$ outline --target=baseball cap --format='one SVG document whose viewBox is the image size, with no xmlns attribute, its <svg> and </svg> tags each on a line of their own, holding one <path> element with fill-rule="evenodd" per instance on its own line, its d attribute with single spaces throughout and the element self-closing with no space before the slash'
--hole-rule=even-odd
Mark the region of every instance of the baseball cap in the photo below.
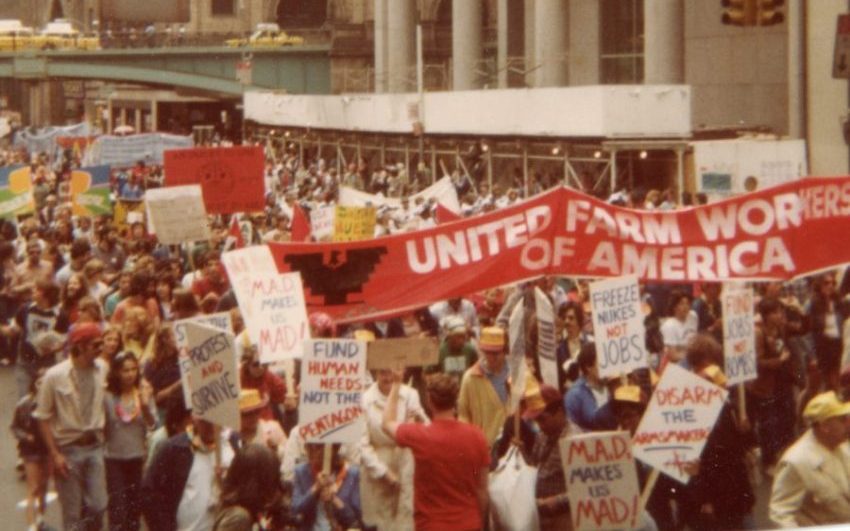
<svg viewBox="0 0 850 531">
<path fill-rule="evenodd" d="M 479 349 L 487 351 L 501 351 L 504 347 L 506 342 L 505 331 L 499 327 L 486 327 L 481 330 L 481 334 L 479 342 Z"/>
<path fill-rule="evenodd" d="M 829 391 L 815 396 L 807 404 L 803 412 L 803 417 L 811 422 L 820 422 L 835 417 L 850 415 L 850 403 L 841 402 L 834 391 Z"/>
<path fill-rule="evenodd" d="M 95 323 L 79 323 L 74 326 L 69 335 L 69 344 L 74 345 L 84 342 L 100 338 L 102 333 L 100 326 Z"/>
</svg>

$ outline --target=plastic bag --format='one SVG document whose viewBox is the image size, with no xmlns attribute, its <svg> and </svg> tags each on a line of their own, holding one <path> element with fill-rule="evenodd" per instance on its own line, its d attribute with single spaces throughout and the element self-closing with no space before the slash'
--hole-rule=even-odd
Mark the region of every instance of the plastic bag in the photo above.
<svg viewBox="0 0 850 531">
<path fill-rule="evenodd" d="M 508 452 L 499 462 L 497 467 L 489 476 L 488 490 L 490 501 L 491 517 L 493 521 L 493 529 L 499 530 L 522 531 L 539 531 L 539 520 L 535 495 L 537 476 L 537 468 L 528 465 L 516 445 L 512 445 Z"/>
</svg>

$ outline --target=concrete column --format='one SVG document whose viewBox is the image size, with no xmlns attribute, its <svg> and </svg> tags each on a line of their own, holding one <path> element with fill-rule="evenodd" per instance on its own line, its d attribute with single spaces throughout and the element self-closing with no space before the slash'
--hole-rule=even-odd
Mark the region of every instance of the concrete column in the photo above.
<svg viewBox="0 0 850 531">
<path fill-rule="evenodd" d="M 415 63 L 415 33 L 416 3 L 412 0 L 388 0 L 387 9 L 387 70 L 388 80 L 387 87 L 389 93 L 412 91 L 412 67 Z"/>
<path fill-rule="evenodd" d="M 535 73 L 534 68 L 537 64 L 537 60 L 535 52 L 535 0 L 523 0 L 524 20 L 524 45 L 525 67 L 526 74 L 525 81 L 525 86 L 534 86 Z"/>
<path fill-rule="evenodd" d="M 600 68 L 601 37 L 600 30 L 600 0 L 570 0 L 569 9 L 569 51 L 568 66 L 569 82 L 570 86 L 581 85 L 594 85 L 601 83 Z"/>
<path fill-rule="evenodd" d="M 684 20 L 684 0 L 644 0 L 644 84 L 679 84 L 684 82 L 684 42 L 683 38 Z"/>
<path fill-rule="evenodd" d="M 477 72 L 482 52 L 481 44 L 482 38 L 482 0 L 457 0 L 452 2 L 452 40 L 453 72 L 453 90 L 471 90 L 480 88 L 480 77 Z M 506 3 L 506 0 L 500 0 L 500 3 Z"/>
<path fill-rule="evenodd" d="M 158 103 L 155 99 L 150 101 L 151 117 L 151 132 L 155 132 L 158 131 Z"/>
<path fill-rule="evenodd" d="M 382 93 L 387 91 L 387 6 L 388 0 L 374 0 L 374 84 L 376 93 Z"/>
<path fill-rule="evenodd" d="M 805 49 L 804 10 L 803 0 L 788 0 L 786 14 L 788 22 L 788 136 L 797 139 L 805 137 L 805 70 L 804 53 Z"/>
<path fill-rule="evenodd" d="M 119 120 L 121 126 L 128 125 L 127 122 L 127 111 L 126 107 L 122 107 L 119 112 L 120 119 Z"/>
<path fill-rule="evenodd" d="M 562 0 L 535 0 L 534 44 L 536 73 L 534 87 L 550 87 L 565 86 L 567 82 L 567 74 L 566 53 L 567 49 L 568 3 Z"/>
<path fill-rule="evenodd" d="M 134 111 L 134 129 L 136 133 L 142 133 L 142 112 L 141 108 L 136 108 Z"/>
<path fill-rule="evenodd" d="M 106 125 L 105 134 L 111 135 L 114 129 L 114 117 L 113 113 L 114 111 L 113 104 L 113 100 L 110 96 L 107 101 L 107 109 L 108 113 Z"/>
<path fill-rule="evenodd" d="M 497 0 L 497 79 L 499 88 L 508 88 L 508 73 L 507 69 L 508 53 L 508 0 Z"/>
</svg>

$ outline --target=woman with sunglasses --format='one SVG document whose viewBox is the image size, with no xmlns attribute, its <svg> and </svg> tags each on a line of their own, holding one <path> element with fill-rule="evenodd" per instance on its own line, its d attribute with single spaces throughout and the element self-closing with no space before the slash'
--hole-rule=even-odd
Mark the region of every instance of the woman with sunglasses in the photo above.
<svg viewBox="0 0 850 531">
<path fill-rule="evenodd" d="M 149 385 L 142 384 L 138 362 L 133 352 L 125 351 L 113 357 L 107 379 L 107 392 L 105 396 L 106 423 L 105 428 L 105 459 L 108 493 L 109 526 L 111 530 L 138 530 L 141 510 L 140 491 L 143 467 L 146 454 L 146 439 L 148 430 L 154 428 L 156 423 L 151 389 Z"/>
</svg>

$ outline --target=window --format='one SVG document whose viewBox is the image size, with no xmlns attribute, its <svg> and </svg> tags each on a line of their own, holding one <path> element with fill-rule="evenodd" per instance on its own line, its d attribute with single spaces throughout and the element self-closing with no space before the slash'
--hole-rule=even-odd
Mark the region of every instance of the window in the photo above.
<svg viewBox="0 0 850 531">
<path fill-rule="evenodd" d="M 600 75 L 602 84 L 639 84 L 643 82 L 643 35 L 644 23 L 643 0 L 601 0 L 600 5 L 600 32 L 601 38 Z"/>
<path fill-rule="evenodd" d="M 232 16 L 236 14 L 235 4 L 235 0 L 211 0 L 211 14 L 214 16 Z"/>
</svg>

